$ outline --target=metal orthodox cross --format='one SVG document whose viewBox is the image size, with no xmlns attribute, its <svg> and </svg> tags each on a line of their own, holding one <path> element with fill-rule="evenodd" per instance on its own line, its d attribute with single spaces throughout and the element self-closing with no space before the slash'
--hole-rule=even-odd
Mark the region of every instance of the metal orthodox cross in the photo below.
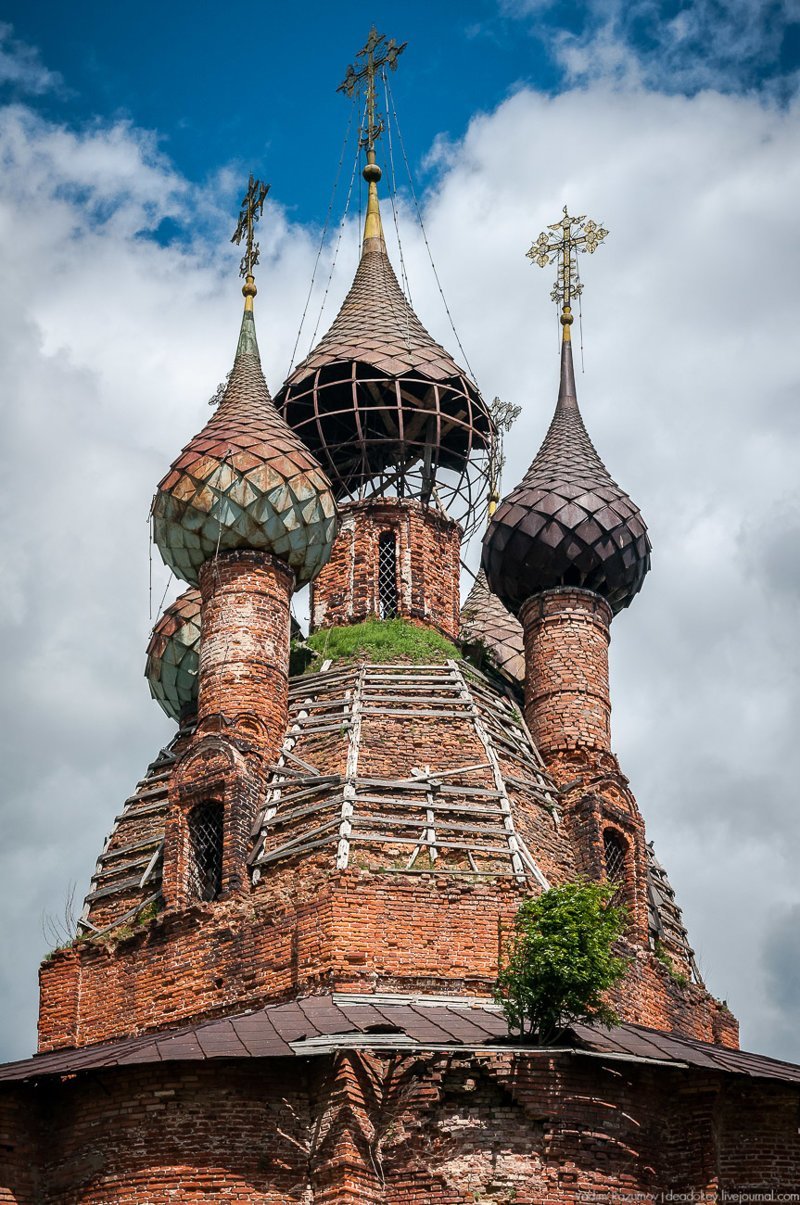
<svg viewBox="0 0 800 1205">
<path fill-rule="evenodd" d="M 548 230 L 557 233 L 542 232 L 527 253 L 528 257 L 542 268 L 558 261 L 557 278 L 551 294 L 551 299 L 565 308 L 570 308 L 572 298 L 580 295 L 583 287 L 578 278 L 576 252 L 593 253 L 609 232 L 591 219 L 587 221 L 584 215 L 570 216 L 565 204 L 561 221 L 548 226 Z"/>
<path fill-rule="evenodd" d="M 230 241 L 239 245 L 245 239 L 246 249 L 240 264 L 240 275 L 245 278 L 253 275 L 253 271 L 259 260 L 259 245 L 254 240 L 254 225 L 263 212 L 264 201 L 269 190 L 269 186 L 254 178 L 251 173 L 247 191 L 241 203 L 241 208 L 236 229 Z"/>
<path fill-rule="evenodd" d="M 349 97 L 366 81 L 367 123 L 361 143 L 371 152 L 374 148 L 374 143 L 383 131 L 383 120 L 376 111 L 375 86 L 375 77 L 377 73 L 382 73 L 387 64 L 392 70 L 396 70 L 398 57 L 406 47 L 407 41 L 399 46 L 394 39 L 386 40 L 386 35 L 378 33 L 374 25 L 370 31 L 366 44 L 356 56 L 356 64 L 348 67 L 344 80 L 337 90 L 343 92 Z"/>
</svg>

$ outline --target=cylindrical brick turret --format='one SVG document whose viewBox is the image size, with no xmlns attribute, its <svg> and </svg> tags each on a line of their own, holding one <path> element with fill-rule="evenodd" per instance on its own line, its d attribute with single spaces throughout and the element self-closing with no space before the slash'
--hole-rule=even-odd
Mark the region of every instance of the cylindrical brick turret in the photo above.
<svg viewBox="0 0 800 1205">
<path fill-rule="evenodd" d="M 430 625 L 452 639 L 458 637 L 460 618 L 460 554 L 462 531 L 458 523 L 412 499 L 382 498 L 350 503 L 340 507 L 341 525 L 330 559 L 311 585 L 311 629 L 356 623 L 372 618 L 403 618 Z"/>
<path fill-rule="evenodd" d="M 610 753 L 610 705 L 608 659 L 612 612 L 607 602 L 597 594 L 580 588 L 559 588 L 544 591 L 530 598 L 519 611 L 524 633 L 526 667 L 525 688 L 525 718 L 537 747 L 547 763 L 560 754 L 580 752 Z"/>
<path fill-rule="evenodd" d="M 295 573 L 281 560 L 266 552 L 236 549 L 204 564 L 199 572 L 202 603 L 198 713 L 198 737 L 215 730 L 257 744 L 268 758 L 275 755 L 284 736 L 287 711 L 290 626 L 290 603 Z"/>
</svg>

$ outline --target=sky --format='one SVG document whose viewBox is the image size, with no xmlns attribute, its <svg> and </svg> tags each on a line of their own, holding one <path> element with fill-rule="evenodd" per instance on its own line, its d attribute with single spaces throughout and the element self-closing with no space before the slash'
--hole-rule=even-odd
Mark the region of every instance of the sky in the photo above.
<svg viewBox="0 0 800 1205">
<path fill-rule="evenodd" d="M 582 261 L 583 365 L 577 385 L 586 424 L 608 468 L 642 508 L 654 542 L 653 569 L 634 605 L 613 622 L 611 659 L 614 745 L 675 888 L 708 986 L 740 1016 L 744 1047 L 800 1061 L 800 812 L 794 763 L 800 707 L 800 381 L 793 334 L 800 324 L 798 202 L 800 187 L 800 5 L 762 0 L 554 4 L 541 0 L 488 0 L 435 6 L 376 3 L 366 20 L 408 45 L 391 84 L 414 187 L 449 309 L 481 391 L 523 407 L 507 446 L 506 490 L 520 480 L 548 425 L 557 390 L 557 327 L 549 277 L 524 258 L 531 241 L 568 206 L 608 227 L 606 244 Z M 61 917 L 71 890 L 81 899 L 115 814 L 173 728 L 150 699 L 142 673 L 147 635 L 163 604 L 181 591 L 149 549 L 147 514 L 154 489 L 176 452 L 208 418 L 207 402 L 231 365 L 241 311 L 237 249 L 228 242 L 249 170 L 272 184 L 262 226 L 257 323 L 266 376 L 275 391 L 289 368 L 318 253 L 319 262 L 298 353 L 330 322 L 351 278 L 358 245 L 357 189 L 344 216 L 353 140 L 342 154 L 350 106 L 335 90 L 366 36 L 363 4 L 261 5 L 249 12 L 211 3 L 64 4 L 0 4 L 0 458 L 4 503 L 0 515 L 3 797 L 0 854 L 0 1058 L 22 1057 L 35 1047 L 36 965 L 53 943 L 42 920 Z M 433 334 L 459 355 L 418 225 L 395 124 L 397 217 L 414 306 Z M 392 257 L 398 261 L 391 210 L 383 202 Z M 341 155 L 340 182 L 325 225 Z"/>
</svg>

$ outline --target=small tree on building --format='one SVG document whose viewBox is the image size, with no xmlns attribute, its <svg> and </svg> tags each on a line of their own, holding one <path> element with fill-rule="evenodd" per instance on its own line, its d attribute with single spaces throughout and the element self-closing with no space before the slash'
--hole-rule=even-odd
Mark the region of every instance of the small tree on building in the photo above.
<svg viewBox="0 0 800 1205">
<path fill-rule="evenodd" d="M 521 904 L 501 954 L 501 965 L 495 992 L 511 1030 L 544 1046 L 556 1041 L 571 1022 L 599 1021 L 607 1025 L 618 1023 L 618 1017 L 603 996 L 624 975 L 628 961 L 613 952 L 613 943 L 623 934 L 627 920 L 627 909 L 611 902 L 617 891 L 617 885 L 582 881 L 551 888 Z"/>
</svg>

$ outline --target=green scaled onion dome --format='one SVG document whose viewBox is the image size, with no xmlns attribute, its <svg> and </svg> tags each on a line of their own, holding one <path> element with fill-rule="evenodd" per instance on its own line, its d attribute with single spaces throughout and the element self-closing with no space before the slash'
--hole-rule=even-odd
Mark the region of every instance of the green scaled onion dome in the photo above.
<svg viewBox="0 0 800 1205">
<path fill-rule="evenodd" d="M 201 599 L 198 589 L 190 588 L 169 606 L 154 627 L 147 650 L 145 673 L 152 696 L 169 717 L 177 721 L 196 708 L 198 693 L 199 649 L 201 625 Z"/>
<path fill-rule="evenodd" d="M 217 411 L 200 433 L 187 445 L 159 486 L 153 505 L 154 539 L 166 564 L 182 579 L 195 586 L 202 563 L 224 552 L 241 549 L 263 550 L 286 562 L 295 571 L 297 587 L 309 582 L 328 560 L 337 527 L 337 510 L 329 481 L 312 454 L 275 409 L 262 371 L 251 302 L 256 288 L 249 274 L 244 289 L 246 304 L 234 364 Z"/>
</svg>

